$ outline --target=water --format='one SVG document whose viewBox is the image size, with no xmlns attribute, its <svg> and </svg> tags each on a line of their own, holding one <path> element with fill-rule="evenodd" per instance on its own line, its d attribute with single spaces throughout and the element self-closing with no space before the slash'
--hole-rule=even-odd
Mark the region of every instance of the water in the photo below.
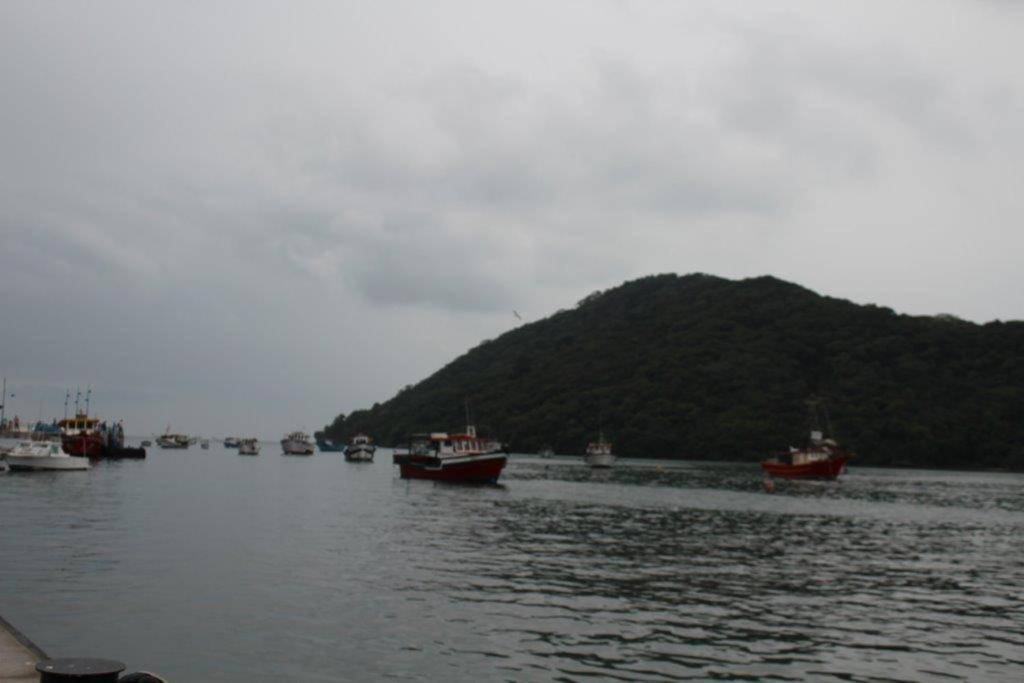
<svg viewBox="0 0 1024 683">
<path fill-rule="evenodd" d="M 181 682 L 380 680 L 666 680 L 670 679 L 1021 680 L 1024 671 L 1024 475 L 854 469 L 839 483 L 781 483 L 774 494 L 763 493 L 756 465 L 624 462 L 611 471 L 590 471 L 571 459 L 514 458 L 498 487 L 463 487 L 397 479 L 386 450 L 371 464 L 346 463 L 339 453 L 285 458 L 269 443 L 258 458 L 240 456 L 215 444 L 208 450 L 152 451 L 146 461 L 101 462 L 90 472 L 0 474 L 0 612 L 54 656 L 110 656 Z"/>
</svg>

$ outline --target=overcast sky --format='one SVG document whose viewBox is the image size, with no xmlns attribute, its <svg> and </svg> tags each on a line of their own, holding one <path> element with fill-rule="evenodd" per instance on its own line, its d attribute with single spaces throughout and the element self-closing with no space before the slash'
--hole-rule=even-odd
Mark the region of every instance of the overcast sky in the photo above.
<svg viewBox="0 0 1024 683">
<path fill-rule="evenodd" d="M 596 2 L 76 2 L 0 2 L 0 370 L 16 395 L 7 405 L 24 419 L 62 415 L 65 388 L 92 384 L 96 413 L 126 420 L 130 434 L 173 430 L 279 438 L 287 429 L 318 429 L 338 414 L 388 399 L 401 386 L 419 381 L 467 349 L 516 325 L 513 309 L 532 321 L 627 279 L 660 272 L 706 272 L 732 278 L 772 274 L 826 294 L 916 314 L 950 313 L 976 321 L 1024 318 L 1024 178 L 1024 12 L 1014 2 Z"/>
</svg>

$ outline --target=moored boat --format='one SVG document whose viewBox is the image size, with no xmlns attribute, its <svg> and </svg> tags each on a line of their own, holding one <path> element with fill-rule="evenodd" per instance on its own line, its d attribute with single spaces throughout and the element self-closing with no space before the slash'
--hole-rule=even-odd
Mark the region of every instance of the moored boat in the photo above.
<svg viewBox="0 0 1024 683">
<path fill-rule="evenodd" d="M 401 478 L 431 479 L 444 481 L 472 483 L 496 483 L 509 457 L 501 443 L 478 438 L 474 427 L 470 424 L 464 433 L 435 433 L 412 435 L 404 452 L 395 452 L 394 462 L 399 465 Z"/>
<path fill-rule="evenodd" d="M 225 448 L 238 448 L 240 445 L 241 439 L 238 437 L 225 437 L 223 443 Z"/>
<path fill-rule="evenodd" d="M 342 452 L 346 447 L 343 443 L 334 441 L 321 436 L 316 436 L 316 442 L 317 448 L 322 452 Z"/>
<path fill-rule="evenodd" d="M 72 418 L 67 418 L 58 422 L 61 434 L 61 444 L 64 451 L 71 456 L 98 457 L 106 448 L 106 441 L 99 428 L 100 420 L 83 413 L 78 413 Z"/>
<path fill-rule="evenodd" d="M 787 452 L 775 455 L 761 462 L 762 469 L 772 477 L 798 478 L 836 479 L 843 471 L 852 454 L 845 451 L 832 438 L 825 438 L 821 431 L 815 430 L 811 432 L 808 445 L 801 449 L 791 447 Z"/>
<path fill-rule="evenodd" d="M 612 444 L 603 438 L 603 433 L 599 433 L 599 437 L 597 441 L 588 443 L 584 457 L 584 462 L 592 468 L 608 468 L 612 467 L 617 457 L 612 453 Z"/>
<path fill-rule="evenodd" d="M 18 444 L 6 454 L 5 459 L 8 466 L 12 471 L 37 471 L 50 470 L 54 471 L 69 470 L 87 470 L 91 467 L 88 458 L 83 456 L 72 456 L 65 452 L 59 444 L 52 442 L 39 442 L 23 441 Z"/>
<path fill-rule="evenodd" d="M 156 442 L 159 447 L 163 449 L 188 449 L 190 445 L 190 437 L 180 434 L 173 434 L 168 432 L 156 438 Z"/>
<path fill-rule="evenodd" d="M 284 454 L 295 455 L 312 455 L 315 451 L 314 443 L 306 433 L 299 431 L 294 431 L 281 440 L 282 449 Z"/>
<path fill-rule="evenodd" d="M 260 448 L 258 440 L 254 438 L 245 438 L 239 440 L 238 451 L 239 455 L 258 455 Z"/>
<path fill-rule="evenodd" d="M 373 460 L 376 448 L 369 436 L 362 434 L 356 434 L 344 450 L 345 459 L 349 461 L 358 462 L 368 462 Z"/>
<path fill-rule="evenodd" d="M 210 447 L 210 441 L 207 439 L 202 439 L 200 442 L 200 447 L 204 450 L 208 450 Z"/>
</svg>

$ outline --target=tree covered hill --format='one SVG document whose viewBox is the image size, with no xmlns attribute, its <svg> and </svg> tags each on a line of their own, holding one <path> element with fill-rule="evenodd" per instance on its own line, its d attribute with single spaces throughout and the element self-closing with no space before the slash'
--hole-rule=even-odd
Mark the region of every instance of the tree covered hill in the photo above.
<svg viewBox="0 0 1024 683">
<path fill-rule="evenodd" d="M 463 425 L 467 400 L 480 433 L 502 439 L 516 452 L 533 452 L 548 445 L 560 453 L 580 453 L 601 429 L 622 456 L 758 460 L 769 452 L 804 443 L 810 426 L 806 402 L 812 395 L 824 399 L 837 440 L 856 451 L 862 464 L 1024 468 L 1024 322 L 973 324 L 949 316 L 919 317 L 896 314 L 890 309 L 826 297 L 769 276 L 736 281 L 701 274 L 647 276 L 587 297 L 576 306 L 486 341 L 386 402 L 339 417 L 324 430 L 329 438 L 344 439 L 362 431 L 384 443 L 398 443 L 411 432 L 452 430 Z"/>
</svg>

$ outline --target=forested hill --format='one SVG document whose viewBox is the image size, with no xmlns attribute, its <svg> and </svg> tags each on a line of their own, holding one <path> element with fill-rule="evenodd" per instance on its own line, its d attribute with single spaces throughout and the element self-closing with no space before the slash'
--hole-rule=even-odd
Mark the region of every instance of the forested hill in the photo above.
<svg viewBox="0 0 1024 683">
<path fill-rule="evenodd" d="M 461 428 L 467 399 L 480 433 L 506 441 L 514 452 L 534 452 L 549 445 L 559 453 L 580 453 L 601 429 L 622 456 L 760 460 L 767 452 L 805 443 L 809 424 L 806 400 L 815 395 L 825 400 L 836 439 L 856 451 L 859 463 L 948 467 L 1004 467 L 1024 470 L 1024 322 L 994 322 L 979 326 L 950 316 L 922 317 L 898 315 L 889 309 L 821 296 L 796 285 L 766 276 L 738 281 L 696 274 L 650 276 L 589 296 L 573 307 L 480 344 L 420 383 L 406 388 L 388 402 L 338 418 L 325 429 L 328 437 L 346 439 L 355 432 L 366 432 L 386 444 L 398 443 L 408 433 Z"/>
</svg>

